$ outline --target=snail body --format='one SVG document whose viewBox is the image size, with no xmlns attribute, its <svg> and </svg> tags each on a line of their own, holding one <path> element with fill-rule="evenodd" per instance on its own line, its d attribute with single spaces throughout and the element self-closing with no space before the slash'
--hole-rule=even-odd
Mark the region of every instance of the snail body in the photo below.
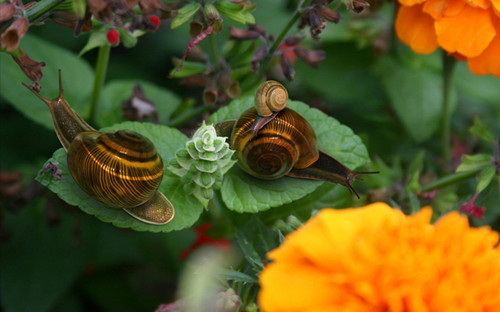
<svg viewBox="0 0 500 312">
<path fill-rule="evenodd" d="M 86 123 L 69 105 L 64 98 L 60 73 L 59 71 L 59 96 L 53 100 L 49 100 L 43 97 L 31 87 L 25 85 L 38 97 L 47 104 L 51 112 L 56 133 L 62 145 L 67 152 L 67 161 L 69 170 L 73 178 L 82 190 L 95 199 L 111 207 L 123 209 L 135 218 L 144 222 L 152 224 L 165 224 L 172 220 L 174 213 L 174 208 L 165 196 L 157 190 L 163 178 L 164 168 L 162 160 L 152 142 L 144 136 L 134 131 L 126 130 L 104 133 L 99 132 Z"/>
</svg>

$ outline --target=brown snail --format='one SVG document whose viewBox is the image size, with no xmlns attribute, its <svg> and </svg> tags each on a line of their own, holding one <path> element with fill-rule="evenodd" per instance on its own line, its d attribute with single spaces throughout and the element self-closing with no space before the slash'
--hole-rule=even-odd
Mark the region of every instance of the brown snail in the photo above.
<svg viewBox="0 0 500 312">
<path fill-rule="evenodd" d="M 72 109 L 64 98 L 60 70 L 59 73 L 59 94 L 57 98 L 50 100 L 43 97 L 36 90 L 22 83 L 39 98 L 47 104 L 51 113 L 56 133 L 62 145 L 67 152 L 67 161 L 69 170 L 76 183 L 89 195 L 95 199 L 109 206 L 123 209 L 136 219 L 151 224 L 165 224 L 172 220 L 174 213 L 174 208 L 169 201 L 158 189 L 163 177 L 164 168 L 162 160 L 155 147 L 149 139 L 139 133 L 128 130 L 120 130 L 116 132 L 100 133 L 89 125 Z"/>
<path fill-rule="evenodd" d="M 230 137 L 230 145 L 235 151 L 239 166 L 246 172 L 253 176 L 264 179 L 275 179 L 285 176 L 308 179 L 319 180 L 344 185 L 352 193 L 359 197 L 350 184 L 361 174 L 371 174 L 379 172 L 357 172 L 351 170 L 334 158 L 320 150 L 317 145 L 316 135 L 312 127 L 300 114 L 289 108 L 284 108 L 278 112 L 259 129 L 255 131 L 255 121 L 260 117 L 255 107 L 247 110 L 236 120 L 225 121 L 215 125 L 219 135 Z"/>
</svg>

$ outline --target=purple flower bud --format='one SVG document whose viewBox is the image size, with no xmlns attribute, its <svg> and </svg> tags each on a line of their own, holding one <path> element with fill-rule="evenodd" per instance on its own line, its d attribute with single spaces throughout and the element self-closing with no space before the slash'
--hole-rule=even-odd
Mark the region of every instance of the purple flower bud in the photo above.
<svg viewBox="0 0 500 312">
<path fill-rule="evenodd" d="M 312 67 L 315 67 L 326 58 L 326 54 L 325 51 L 319 50 L 309 50 L 302 47 L 296 47 L 294 50 L 297 56 L 302 60 Z"/>
<path fill-rule="evenodd" d="M 290 59 L 287 55 L 283 53 L 280 57 L 280 62 L 282 69 L 283 73 L 289 82 L 294 80 L 295 72 L 293 65 Z"/>
<path fill-rule="evenodd" d="M 250 30 L 245 30 L 234 27 L 230 27 L 229 29 L 230 35 L 230 39 L 241 41 L 244 40 L 253 40 L 259 38 L 260 34 L 258 32 Z"/>
</svg>

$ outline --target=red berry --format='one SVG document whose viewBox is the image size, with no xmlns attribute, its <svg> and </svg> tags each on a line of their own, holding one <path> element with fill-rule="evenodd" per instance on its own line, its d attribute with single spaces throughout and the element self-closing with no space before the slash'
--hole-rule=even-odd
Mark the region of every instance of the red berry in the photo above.
<svg viewBox="0 0 500 312">
<path fill-rule="evenodd" d="M 118 43 L 119 41 L 119 34 L 117 30 L 115 29 L 110 29 L 107 34 L 107 38 L 110 44 L 114 45 Z"/>
<path fill-rule="evenodd" d="M 151 15 L 149 18 L 149 19 L 155 26 L 154 32 L 155 31 L 159 28 L 160 24 L 160 19 L 159 17 L 155 15 Z"/>
</svg>

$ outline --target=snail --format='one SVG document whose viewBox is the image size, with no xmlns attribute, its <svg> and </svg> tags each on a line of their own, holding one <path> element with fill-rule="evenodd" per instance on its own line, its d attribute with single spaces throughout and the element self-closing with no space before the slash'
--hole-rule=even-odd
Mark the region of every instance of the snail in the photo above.
<svg viewBox="0 0 500 312">
<path fill-rule="evenodd" d="M 285 108 L 288 101 L 288 93 L 286 88 L 281 83 L 272 80 L 268 80 L 261 84 L 257 90 L 254 101 L 257 115 L 251 129 L 253 136 L 268 123 L 275 118 L 278 113 Z"/>
<path fill-rule="evenodd" d="M 263 179 L 277 179 L 284 176 L 325 181 L 331 183 L 340 184 L 348 188 L 351 193 L 360 197 L 350 184 L 356 179 L 360 180 L 359 175 L 364 174 L 373 174 L 379 172 L 359 172 L 353 171 L 331 156 L 318 149 L 316 136 L 312 127 L 300 114 L 289 108 L 283 108 L 278 112 L 273 113 L 274 117 L 268 121 L 255 132 L 255 123 L 260 117 L 256 106 L 247 110 L 236 120 L 223 121 L 215 125 L 218 135 L 229 137 L 231 149 L 235 150 L 235 154 L 239 165 L 244 171 L 253 176 Z"/>
<path fill-rule="evenodd" d="M 164 168 L 163 162 L 154 145 L 148 138 L 136 132 L 128 130 L 120 130 L 115 132 L 103 133 L 99 132 L 86 123 L 69 105 L 64 98 L 61 77 L 61 73 L 59 69 L 59 94 L 57 98 L 50 100 L 42 96 L 33 88 L 23 83 L 27 88 L 48 105 L 52 116 L 55 130 L 60 142 L 67 152 L 67 161 L 69 170 L 73 178 L 80 188 L 93 198 L 109 206 L 122 209 L 138 220 L 151 224 L 165 224 L 172 220 L 174 213 L 174 208 L 169 201 L 158 189 L 163 177 Z"/>
</svg>

